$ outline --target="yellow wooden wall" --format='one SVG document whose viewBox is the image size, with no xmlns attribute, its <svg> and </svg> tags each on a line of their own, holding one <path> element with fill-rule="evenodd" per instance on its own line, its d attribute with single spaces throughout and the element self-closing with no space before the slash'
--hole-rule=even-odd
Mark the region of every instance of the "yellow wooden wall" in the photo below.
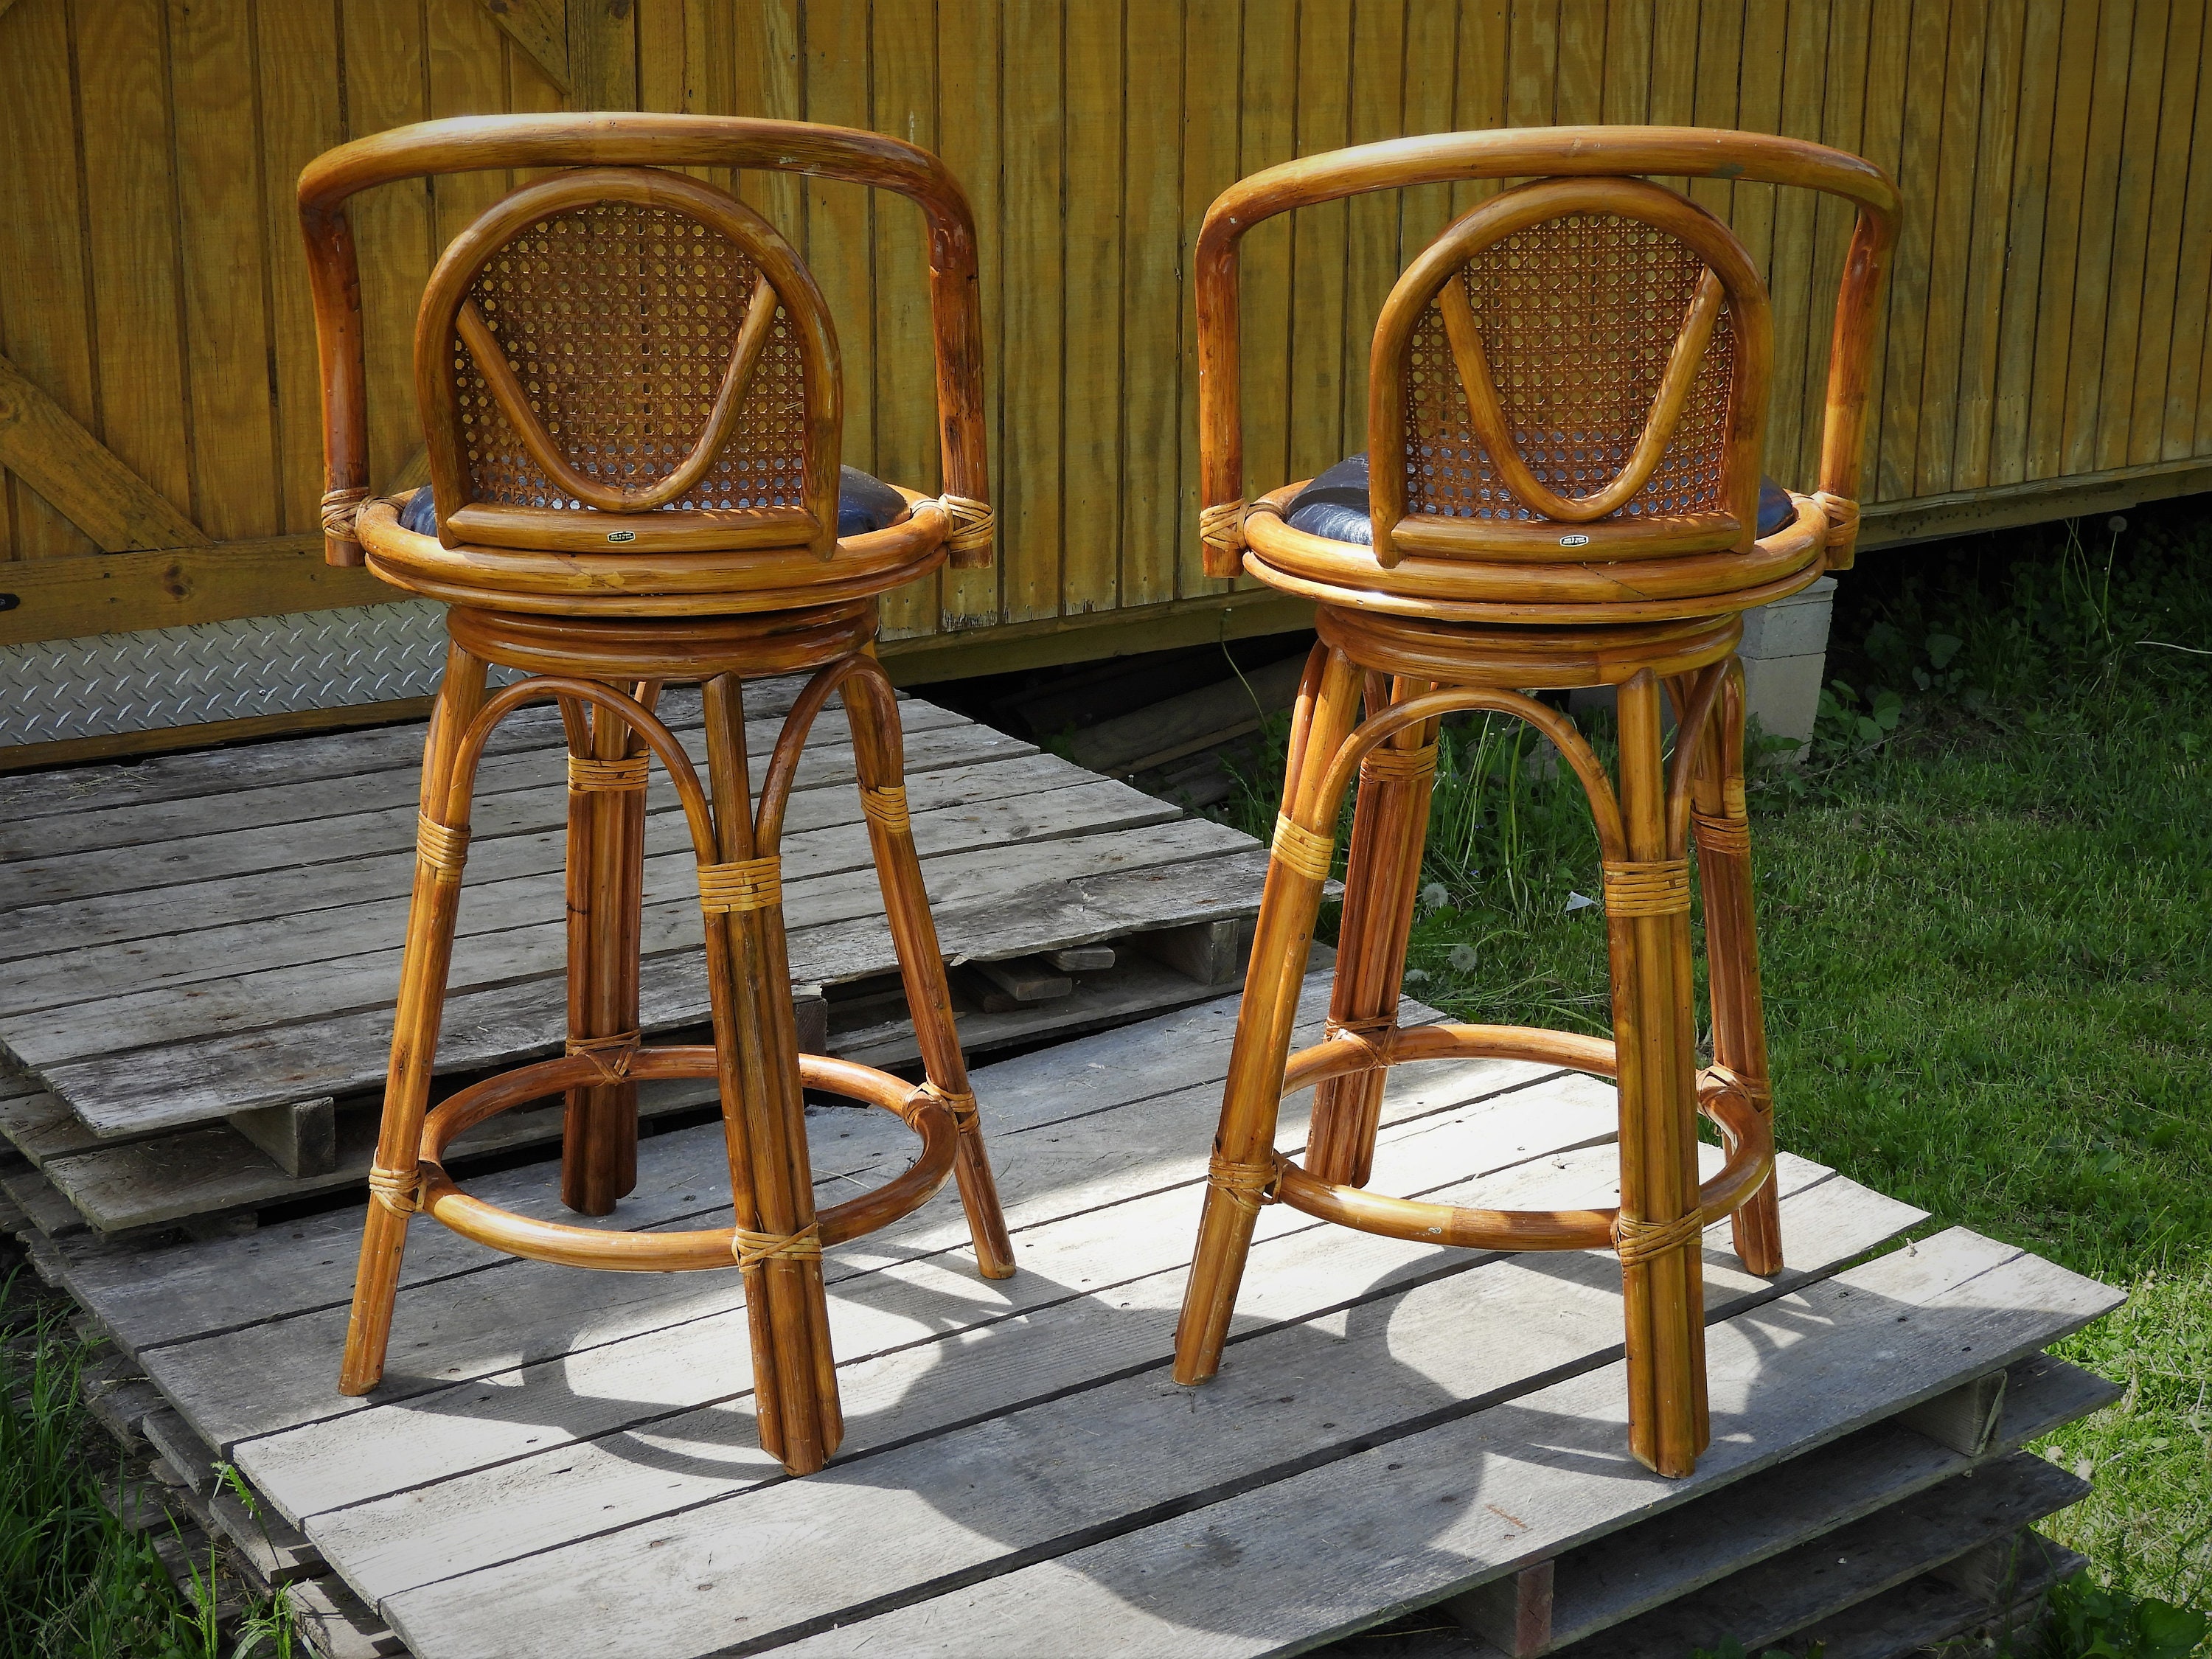
<svg viewBox="0 0 2212 1659">
<path fill-rule="evenodd" d="M 2212 374 L 2203 371 L 2212 267 L 2212 99 L 2203 0 L 0 0 L 0 355 L 216 543 L 312 532 L 319 489 L 314 349 L 290 194 L 301 163 L 342 139 L 437 115 L 591 106 L 770 114 L 875 128 L 938 150 L 971 190 L 982 229 L 1000 562 L 893 596 L 887 623 L 905 634 L 1149 605 L 1220 590 L 1198 575 L 1190 250 L 1205 204 L 1234 178 L 1291 156 L 1407 131 L 1593 121 L 1733 125 L 1816 139 L 1870 156 L 1896 174 L 1906 203 L 1871 422 L 1869 498 L 1887 502 L 2182 463 L 2212 453 Z M 1442 188 L 1307 210 L 1255 234 L 1247 257 L 1248 456 L 1259 488 L 1309 473 L 1360 446 L 1367 332 L 1398 269 L 1456 204 Z M 935 477 L 920 217 L 903 201 L 785 179 L 742 183 L 801 247 L 836 310 L 848 364 L 848 459 L 921 488 Z M 1772 187 L 1700 183 L 1692 192 L 1731 220 L 1771 278 L 1782 364 L 1769 469 L 1808 486 L 1843 213 Z M 416 447 L 403 376 L 413 302 L 441 244 L 506 186 L 491 177 L 386 188 L 357 210 L 369 280 L 375 467 L 388 482 Z M 98 544 L 12 474 L 0 500 L 0 560 L 91 553 Z M 0 420 L 0 458 L 30 429 Z"/>
</svg>

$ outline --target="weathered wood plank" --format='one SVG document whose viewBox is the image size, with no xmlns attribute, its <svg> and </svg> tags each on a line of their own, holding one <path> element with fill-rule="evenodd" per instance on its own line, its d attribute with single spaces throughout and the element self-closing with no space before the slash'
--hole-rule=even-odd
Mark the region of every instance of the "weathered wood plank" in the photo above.
<svg viewBox="0 0 2212 1659">
<path fill-rule="evenodd" d="M 12 1057 L 39 1073 L 98 1130 L 107 1127 L 86 1088 L 87 1067 L 127 1071 L 118 1054 L 202 1039 L 211 1033 L 245 1033 L 320 1018 L 331 1011 L 383 1006 L 396 992 L 401 953 L 398 945 L 376 945 L 375 934 L 394 939 L 404 932 L 404 908 L 392 900 L 368 939 L 372 948 L 348 955 L 313 957 L 343 942 L 346 912 L 321 913 L 304 920 L 301 932 L 309 961 L 197 981 L 177 988 L 115 994 L 11 1020 L 3 1033 Z M 1249 836 L 1207 819 L 1185 819 L 1152 826 L 1036 841 L 1022 860 L 1010 862 L 989 841 L 964 838 L 965 848 L 932 859 L 925 870 L 933 902 L 951 908 L 1012 899 L 1103 873 L 1224 857 L 1251 848 Z M 550 920 L 526 923 L 514 915 L 497 931 L 463 933 L 453 947 L 447 983 L 457 993 L 565 973 L 566 916 L 549 902 L 531 908 Z M 799 973 L 808 933 L 883 915 L 884 902 L 878 872 L 857 854 L 826 854 L 827 873 L 786 879 L 784 905 L 797 982 L 833 983 L 851 975 Z M 647 957 L 696 952 L 699 926 L 693 863 L 687 854 L 666 858 L 670 896 L 647 899 L 639 938 Z M 1048 794 L 988 814 L 982 830 L 1012 829 L 1025 802 L 1053 800 Z M 1040 824 L 1050 835 L 1065 825 L 1047 808 Z M 850 828 L 818 832 L 826 842 L 860 836 Z M 1031 948 L 1011 945 L 973 952 L 995 957 Z M 272 924 L 247 925 L 263 934 Z"/>
<path fill-rule="evenodd" d="M 1686 1595 L 1945 1480 L 1975 1462 L 1892 1418 L 1558 1559 L 1549 1646 L 1564 1647 Z M 2005 1453 L 2117 1398 L 2115 1385 L 2046 1355 L 2036 1355 L 2011 1367 L 2013 1411 L 1992 1452 Z"/>
<path fill-rule="evenodd" d="M 1762 1646 L 1887 1591 L 1974 1547 L 2013 1532 L 2088 1494 L 2087 1484 L 2031 1453 L 2015 1453 L 1888 1507 L 1565 1650 L 1574 1659 L 1670 1659 L 1729 1637 Z"/>
<path fill-rule="evenodd" d="M 1091 0 L 1085 5 L 1061 8 L 1060 113 L 1064 176 L 1061 185 L 1064 330 L 1061 365 L 1061 509 L 1058 610 L 1071 615 L 1115 608 L 1119 603 L 1123 490 L 1121 472 L 1123 320 L 1121 295 L 1124 256 L 1124 5 L 1121 0 Z"/>
<path fill-rule="evenodd" d="M 2029 1530 L 2023 1537 L 2012 1582 L 2016 1599 L 2002 1609 L 1993 1609 L 1985 1599 L 1963 1591 L 1936 1577 L 1922 1577 L 1820 1622 L 1799 1638 L 1807 1644 L 1819 1644 L 1825 1659 L 1894 1659 L 1937 1650 L 1952 1638 L 1972 1635 L 1999 1646 L 2035 1633 L 2046 1607 L 2042 1598 L 2052 1586 L 2088 1567 L 2088 1559 Z"/>
<path fill-rule="evenodd" d="M 2200 105 L 2197 72 L 2203 64 L 2205 8 L 2185 3 L 2172 7 L 2163 51 L 2161 100 L 2142 269 L 2137 358 L 2133 367 L 2133 402 L 2122 442 L 2113 448 L 2100 445 L 2100 452 L 2116 454 L 2113 465 L 2148 463 L 2163 458 L 2166 403 L 2172 362 L 2171 352 L 2182 336 L 2176 322 L 2178 307 L 2190 305 L 2200 290 L 2182 288 L 2179 282 L 2186 224 L 2186 198 L 2191 176 L 2192 138 L 2197 125 L 2212 114 Z M 2117 410 L 2107 425 L 2118 427 Z"/>
<path fill-rule="evenodd" d="M 1385 1620 L 1808 1451 L 1954 1382 L 1966 1365 L 2006 1363 L 2109 1310 L 2118 1294 L 2024 1254 L 1956 1229 L 1712 1325 L 1706 1334 L 1716 1438 L 1692 1478 L 1667 1482 L 1635 1465 L 1624 1449 L 1625 1387 L 1616 1362 L 1498 1403 L 1462 1395 L 1450 1419 L 1095 1543 L 1064 1537 L 1079 1547 L 981 1582 L 949 1581 L 926 1599 L 787 1644 L 793 1656 L 850 1654 L 866 1644 L 903 1655 L 1010 1656 L 1078 1647 L 1188 1658 L 1293 1650 Z M 549 1566 L 574 1569 L 565 1595 L 590 1595 L 599 1571 L 625 1571 L 629 1603 L 697 1619 L 672 1588 L 712 1577 L 697 1551 L 713 1508 L 593 1545 L 596 1563 L 568 1551 L 398 1598 L 402 1634 L 424 1628 L 465 1583 L 486 1613 L 526 1581 L 547 1595 Z M 1185 1443 L 1234 1437 L 1207 1412 L 1232 1371 L 1204 1389 L 1176 1393 L 1188 1414 L 1170 1431 Z M 957 1523 L 976 1524 L 961 1493 L 939 1492 L 952 1515 L 935 1514 L 920 1531 L 951 1552 Z M 1235 1561 L 1238 1590 L 1232 1606 L 1220 1595 L 1223 1561 Z M 1484 1270 L 1497 1278 L 1558 1266 L 1514 1261 Z M 747 1498 L 727 1506 L 764 1519 L 768 1506 Z M 1317 1547 L 1311 1526 L 1320 1516 L 1336 1547 Z M 1327 1390 L 1328 1367 L 1322 1361 L 1310 1386 Z M 672 1656 L 711 1644 L 666 1644 Z"/>
<path fill-rule="evenodd" d="M 80 424 L 57 402 L 7 359 L 0 357 L 0 462 L 35 489 L 104 551 L 204 544 L 210 538 Z"/>
<path fill-rule="evenodd" d="M 404 938 L 413 857 L 396 853 L 337 866 L 343 888 L 313 893 L 313 908 L 295 908 L 242 921 L 223 921 L 199 909 L 200 886 L 172 890 L 166 908 L 198 914 L 199 925 L 0 963 L 0 999 L 10 1025 L 37 1010 L 70 1007 L 282 967 L 330 963 Z M 1174 823 L 1178 809 L 1110 781 L 1079 781 L 1081 773 L 1060 762 L 1058 787 L 971 799 L 914 814 L 915 833 L 925 860 L 989 847 L 1007 847 Z M 470 849 L 480 878 L 465 893 L 459 932 L 473 936 L 526 926 L 562 914 L 562 836 L 548 831 L 493 841 Z M 793 823 L 782 845 L 787 886 L 874 867 L 854 791 L 849 817 L 807 827 Z M 696 895 L 696 860 L 683 815 L 672 810 L 647 819 L 645 895 L 648 906 L 685 901 Z M 0 936 L 21 936 L 48 916 L 38 909 L 16 913 L 15 928 L 0 924 Z M 823 919 L 796 893 L 790 913 L 793 927 Z M 38 929 L 49 945 L 78 936 L 49 926 Z"/>
</svg>

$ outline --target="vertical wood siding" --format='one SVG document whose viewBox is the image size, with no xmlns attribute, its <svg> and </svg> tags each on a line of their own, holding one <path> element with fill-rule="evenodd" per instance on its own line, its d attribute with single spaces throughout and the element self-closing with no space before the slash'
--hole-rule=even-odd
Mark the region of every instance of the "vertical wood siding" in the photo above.
<svg viewBox="0 0 2212 1659">
<path fill-rule="evenodd" d="M 1157 604 L 1213 591 L 1195 559 L 1196 442 L 1189 256 L 1204 207 L 1233 178 L 1291 156 L 1414 131 L 1563 122 L 1686 122 L 1784 132 L 1865 153 L 1897 173 L 1907 202 L 1869 422 L 1870 493 L 1893 501 L 2211 455 L 2212 83 L 2203 0 L 512 0 L 505 28 L 482 0 L 17 0 L 0 14 L 0 355 L 216 541 L 310 532 L 319 490 L 314 357 L 290 183 L 305 161 L 339 140 L 432 116 L 584 104 L 783 116 L 874 128 L 938 149 L 969 187 L 981 224 L 1000 562 L 890 596 L 887 631 L 907 635 Z M 1254 488 L 1316 471 L 1362 443 L 1369 331 L 1381 300 L 1411 253 L 1487 186 L 1333 204 L 1257 231 L 1247 252 L 1245 369 Z M 909 205 L 843 187 L 749 176 L 735 185 L 799 244 L 834 307 L 848 362 L 848 459 L 917 488 L 937 487 L 922 236 Z M 1849 215 L 1789 191 L 1703 180 L 1692 193 L 1736 226 L 1773 291 L 1779 375 L 1768 466 L 1788 483 L 1810 485 L 1832 301 Z M 440 246 L 513 180 L 502 175 L 389 186 L 357 204 L 368 293 L 375 476 L 393 483 L 420 447 L 404 386 L 413 304 Z M 83 554 L 95 544 L 20 477 L 0 473 L 0 559 Z"/>
</svg>

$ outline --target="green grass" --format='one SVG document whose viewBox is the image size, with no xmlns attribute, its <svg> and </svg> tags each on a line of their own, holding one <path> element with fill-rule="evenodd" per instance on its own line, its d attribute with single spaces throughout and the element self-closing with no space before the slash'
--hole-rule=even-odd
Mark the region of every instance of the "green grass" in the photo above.
<svg viewBox="0 0 2212 1659">
<path fill-rule="evenodd" d="M 1807 765 L 1763 769 L 1753 795 L 1763 975 L 1783 1144 L 1878 1189 L 2130 1290 L 2130 1304 L 2058 1350 L 2127 1386 L 2120 1403 L 2051 1437 L 2045 1453 L 2095 1480 L 2095 1496 L 2050 1524 L 2123 1592 L 2212 1607 L 2212 658 L 2168 647 L 2212 647 L 2212 564 L 2205 536 L 2183 506 L 2138 531 L 1933 555 L 1874 553 L 1839 591 L 1840 679 Z M 1576 784 L 1559 769 L 1497 763 L 1504 728 L 1468 726 L 1448 756 L 1409 959 L 1409 993 L 1462 1018 L 1607 1029 L 1604 921 L 1596 907 L 1568 910 L 1571 895 L 1597 893 L 1597 850 Z M 1255 774 L 1234 815 L 1265 823 L 1273 791 Z"/>
<path fill-rule="evenodd" d="M 13 1278 L 0 1281 L 0 1659 L 246 1659 L 258 1653 L 289 1659 L 296 1644 L 283 1600 L 250 1608 L 232 1631 L 219 1630 L 214 1615 L 179 1595 L 148 1539 L 125 1528 L 102 1503 L 96 1480 L 118 1464 L 116 1449 L 85 1406 L 78 1379 L 88 1351 L 60 1322 L 58 1304 L 42 1302 Z M 194 1574 L 212 1585 L 217 1568 L 210 1559 Z M 211 1608 L 216 1597 L 205 1594 L 198 1601 Z"/>
</svg>

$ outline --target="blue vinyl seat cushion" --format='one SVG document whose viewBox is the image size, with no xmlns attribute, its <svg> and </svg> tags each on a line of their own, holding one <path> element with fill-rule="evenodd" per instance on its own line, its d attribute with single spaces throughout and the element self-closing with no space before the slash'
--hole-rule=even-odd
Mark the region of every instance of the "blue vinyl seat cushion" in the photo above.
<svg viewBox="0 0 2212 1659">
<path fill-rule="evenodd" d="M 895 488 L 854 467 L 841 467 L 837 534 L 842 538 L 885 528 L 907 511 L 907 501 Z M 432 535 L 438 533 L 431 489 L 426 487 L 415 492 L 398 515 L 401 526 L 417 534 Z"/>
<path fill-rule="evenodd" d="M 1363 545 L 1372 545 L 1368 457 L 1363 453 L 1348 457 L 1314 478 L 1292 501 L 1285 520 L 1291 527 L 1332 540 Z M 1788 492 L 1769 477 L 1761 480 L 1756 534 L 1763 539 L 1786 526 L 1796 512 Z"/>
</svg>

